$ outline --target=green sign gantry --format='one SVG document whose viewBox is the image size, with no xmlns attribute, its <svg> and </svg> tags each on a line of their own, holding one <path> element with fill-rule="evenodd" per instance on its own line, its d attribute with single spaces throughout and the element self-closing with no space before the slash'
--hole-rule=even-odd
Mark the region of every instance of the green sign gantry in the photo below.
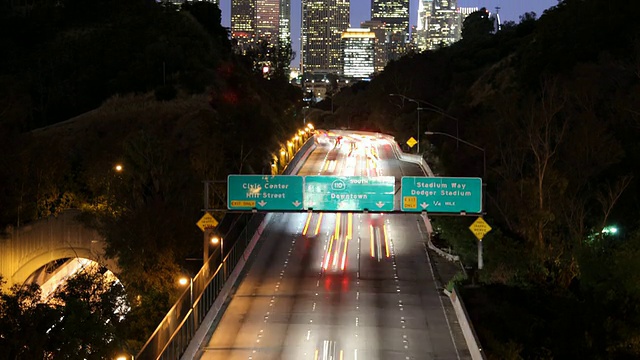
<svg viewBox="0 0 640 360">
<path fill-rule="evenodd" d="M 407 212 L 420 212 L 424 211 L 438 213 L 482 213 L 482 179 L 478 178 L 461 177 L 455 178 L 451 177 L 402 177 L 401 182 L 401 210 Z"/>
<path fill-rule="evenodd" d="M 229 210 L 251 210 L 253 209 L 278 211 L 299 210 L 303 210 L 303 177 L 292 175 L 229 175 L 227 183 L 227 206 Z"/>
<path fill-rule="evenodd" d="M 305 176 L 304 195 L 304 208 L 319 211 L 358 211 L 385 212 L 394 210 L 395 177 L 389 176 L 366 177 L 362 176 Z"/>
</svg>

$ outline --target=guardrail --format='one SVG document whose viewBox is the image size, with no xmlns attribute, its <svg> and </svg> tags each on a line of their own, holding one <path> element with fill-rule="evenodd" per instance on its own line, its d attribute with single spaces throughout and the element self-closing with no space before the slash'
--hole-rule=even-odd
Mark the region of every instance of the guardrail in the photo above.
<svg viewBox="0 0 640 360">
<path fill-rule="evenodd" d="M 243 254 L 252 240 L 253 234 L 261 232 L 266 215 L 261 213 L 254 214 L 243 214 L 233 220 L 233 223 L 223 237 L 227 241 L 234 244 L 225 257 L 222 263 L 218 264 L 220 257 L 220 247 L 213 253 L 174 305 L 136 356 L 136 360 L 154 360 L 161 359 L 178 360 L 188 347 L 200 327 L 219 296 L 223 293 L 223 289 L 230 278 L 235 282 L 235 277 L 229 277 L 239 263 L 244 264 Z M 302 162 L 315 147 L 315 138 L 311 137 L 299 150 L 285 169 L 284 174 L 290 174 L 297 171 Z"/>
</svg>

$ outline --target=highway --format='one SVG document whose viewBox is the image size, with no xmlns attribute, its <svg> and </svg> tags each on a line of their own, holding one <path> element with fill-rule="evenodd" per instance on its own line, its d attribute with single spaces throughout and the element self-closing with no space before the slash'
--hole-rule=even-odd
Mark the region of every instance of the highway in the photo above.
<svg viewBox="0 0 640 360">
<path fill-rule="evenodd" d="M 437 289 L 430 263 L 425 251 L 426 230 L 420 216 L 411 214 L 297 213 L 280 213 L 274 215 L 257 246 L 242 280 L 220 319 L 214 323 L 198 353 L 199 359 L 296 359 L 324 360 L 465 359 L 469 358 L 467 346 L 455 334 L 461 331 L 455 319 L 447 315 L 450 302 Z M 373 137 L 345 136 L 337 146 L 333 140 L 321 142 L 310 155 L 298 175 L 338 175 L 395 176 L 397 185 L 402 176 L 424 176 L 418 165 L 399 161 L 388 141 Z"/>
</svg>

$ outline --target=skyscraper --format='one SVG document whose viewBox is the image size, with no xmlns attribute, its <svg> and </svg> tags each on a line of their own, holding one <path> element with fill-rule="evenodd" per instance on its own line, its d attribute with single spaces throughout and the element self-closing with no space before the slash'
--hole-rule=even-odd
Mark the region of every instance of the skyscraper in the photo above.
<svg viewBox="0 0 640 360">
<path fill-rule="evenodd" d="M 461 38 L 461 32 L 462 22 L 464 17 L 457 5 L 457 0 L 419 0 L 418 21 L 416 32 L 417 39 L 416 43 L 420 51 L 436 49 L 443 46 L 447 46 L 457 41 Z"/>
<path fill-rule="evenodd" d="M 341 36 L 342 41 L 343 61 L 343 76 L 352 78 L 361 79 L 369 78 L 374 72 L 374 50 L 376 35 L 367 28 L 361 29 L 347 29 Z"/>
<path fill-rule="evenodd" d="M 374 69 L 376 73 L 382 72 L 388 61 L 386 50 L 386 32 L 384 23 L 378 21 L 369 20 L 367 21 L 361 22 L 360 28 L 367 28 L 375 34 L 374 57 Z"/>
<path fill-rule="evenodd" d="M 349 27 L 350 13 L 350 5 L 349 0 L 302 0 L 301 53 L 301 71 L 306 72 L 317 72 L 340 73 L 342 68 L 341 34 Z"/>
<path fill-rule="evenodd" d="M 290 27 L 290 0 L 232 0 L 231 7 L 231 34 L 233 39 L 247 39 L 256 38 L 252 41 L 263 40 L 267 41 L 272 45 L 277 45 L 279 41 L 290 41 L 291 30 Z"/>
<path fill-rule="evenodd" d="M 381 21 L 385 24 L 386 32 L 386 49 L 389 60 L 400 58 L 406 51 L 406 46 L 409 39 L 409 0 L 371 0 L 371 20 Z"/>
<path fill-rule="evenodd" d="M 280 23 L 280 0 L 255 0 L 255 28 L 257 40 L 266 42 L 271 46 L 278 46 Z"/>
<path fill-rule="evenodd" d="M 231 36 L 237 43 L 237 47 L 241 53 L 244 53 L 249 45 L 255 42 L 255 0 L 232 0 L 231 5 Z"/>
<path fill-rule="evenodd" d="M 280 0 L 280 6 L 279 29 L 279 44 L 291 44 L 291 11 L 290 0 Z"/>
</svg>

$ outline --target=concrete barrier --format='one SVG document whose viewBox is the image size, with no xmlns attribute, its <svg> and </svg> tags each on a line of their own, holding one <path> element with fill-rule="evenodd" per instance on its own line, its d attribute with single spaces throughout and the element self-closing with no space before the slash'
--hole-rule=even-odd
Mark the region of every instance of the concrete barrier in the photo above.
<svg viewBox="0 0 640 360">
<path fill-rule="evenodd" d="M 445 293 L 449 296 L 459 322 L 471 356 L 473 360 L 486 360 L 486 356 L 481 346 L 471 322 L 468 318 L 468 314 L 462 300 L 460 297 L 456 287 L 454 286 L 453 292 L 449 293 L 445 288 Z"/>
</svg>

